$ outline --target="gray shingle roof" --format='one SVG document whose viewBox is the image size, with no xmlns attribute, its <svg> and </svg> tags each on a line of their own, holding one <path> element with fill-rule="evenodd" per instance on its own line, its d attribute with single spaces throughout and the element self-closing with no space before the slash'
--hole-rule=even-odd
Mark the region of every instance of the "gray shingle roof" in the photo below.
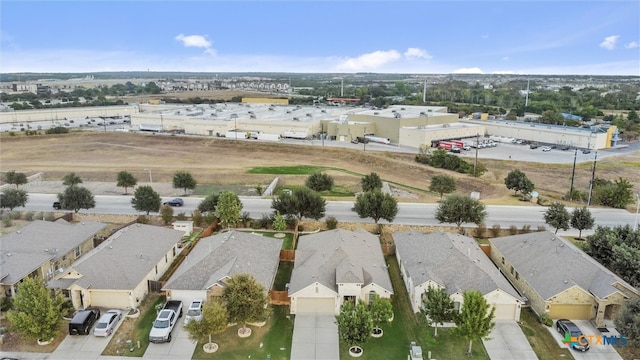
<svg viewBox="0 0 640 360">
<path fill-rule="evenodd" d="M 141 224 L 134 224 L 120 230 L 112 235 L 104 242 L 73 264 L 71 268 L 78 272 L 83 276 L 75 283 L 83 288 L 117 290 L 130 290 L 137 286 L 146 276 L 180 240 L 184 236 L 184 232 L 157 226 Z"/>
<path fill-rule="evenodd" d="M 451 294 L 473 289 L 479 291 L 485 295 L 497 289 L 504 291 L 518 299 L 522 299 L 518 293 L 481 249 L 475 239 L 458 234 L 439 231 L 427 234 L 413 231 L 392 234 L 396 245 L 396 251 L 401 260 L 406 272 L 413 280 L 414 285 L 419 285 L 429 280 L 435 281 L 445 287 L 447 293 Z"/>
<path fill-rule="evenodd" d="M 279 263 L 279 256 L 283 240 L 244 232 L 232 231 L 226 233 L 222 233 L 201 239 L 168 281 L 163 289 L 172 290 L 206 290 L 223 279 L 237 274 L 246 273 L 250 274 L 268 290 L 271 288 Z"/>
<path fill-rule="evenodd" d="M 67 254 L 75 248 L 92 237 L 107 226 L 105 223 L 87 221 L 80 223 L 69 223 L 63 220 L 59 220 L 55 222 L 36 220 L 16 231 L 0 237 L 0 256 L 1 282 L 5 284 L 14 284 L 41 266 L 46 262 Z"/>
<path fill-rule="evenodd" d="M 336 229 L 303 236 L 300 237 L 296 254 L 296 258 L 289 289 L 289 295 L 293 294 L 316 282 L 320 283 L 337 292 L 336 282 L 355 283 L 361 283 L 365 286 L 374 283 L 393 294 L 393 290 L 380 245 L 378 237 L 361 229 L 354 231 Z"/>
<path fill-rule="evenodd" d="M 548 299 L 569 288 L 576 285 L 602 299 L 618 291 L 613 285 L 616 282 L 628 288 L 633 292 L 638 293 L 637 289 L 627 283 L 569 242 L 548 231 L 517 235 L 490 239 L 491 244 L 500 251 L 519 273 L 540 295 L 544 299 Z"/>
</svg>

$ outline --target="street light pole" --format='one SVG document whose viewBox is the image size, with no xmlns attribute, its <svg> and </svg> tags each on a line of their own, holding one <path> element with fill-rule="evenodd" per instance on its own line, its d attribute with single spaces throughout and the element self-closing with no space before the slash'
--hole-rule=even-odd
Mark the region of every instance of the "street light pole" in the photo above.
<svg viewBox="0 0 640 360">
<path fill-rule="evenodd" d="M 143 170 L 148 171 L 149 177 L 149 183 L 152 183 L 152 177 L 151 170 L 149 169 L 145 169 Z"/>
<path fill-rule="evenodd" d="M 567 200 L 571 201 L 573 198 L 573 193 L 574 181 L 576 164 L 577 154 L 577 149 L 576 147 L 574 154 L 573 170 L 572 171 L 571 184 L 570 186 L 569 199 Z"/>
</svg>

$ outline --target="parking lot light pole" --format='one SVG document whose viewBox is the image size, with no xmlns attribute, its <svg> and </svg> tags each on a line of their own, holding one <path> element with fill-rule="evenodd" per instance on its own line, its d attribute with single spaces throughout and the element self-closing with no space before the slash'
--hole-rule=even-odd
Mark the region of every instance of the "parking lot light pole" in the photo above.
<svg viewBox="0 0 640 360">
<path fill-rule="evenodd" d="M 143 170 L 148 171 L 149 177 L 149 183 L 152 183 L 152 175 L 150 169 L 145 169 Z"/>
</svg>

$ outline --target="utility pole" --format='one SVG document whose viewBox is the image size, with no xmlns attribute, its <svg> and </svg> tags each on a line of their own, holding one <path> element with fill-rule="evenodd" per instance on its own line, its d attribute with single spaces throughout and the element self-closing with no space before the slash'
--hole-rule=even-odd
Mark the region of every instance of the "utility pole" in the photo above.
<svg viewBox="0 0 640 360">
<path fill-rule="evenodd" d="M 326 135 L 325 136 L 324 129 L 324 124 L 321 120 L 321 133 L 322 145 L 324 148 L 324 139 Z"/>
<path fill-rule="evenodd" d="M 363 152 L 366 151 L 366 140 L 365 142 L 366 138 L 365 139 L 366 131 L 366 126 L 364 127 L 363 138 Z"/>
<path fill-rule="evenodd" d="M 426 78 L 424 82 L 423 97 L 423 104 L 426 104 L 426 94 L 427 86 L 427 82 Z"/>
<path fill-rule="evenodd" d="M 576 164 L 577 154 L 577 149 L 576 147 L 574 155 L 574 159 L 572 173 L 570 189 L 569 198 L 570 202 L 573 198 L 573 193 L 574 181 Z"/>
<path fill-rule="evenodd" d="M 592 176 L 590 184 L 589 193 L 588 199 L 587 206 L 590 206 L 591 205 L 592 193 L 594 184 L 596 167 L 597 161 L 597 152 L 596 150 L 594 157 L 594 163 L 592 169 Z"/>
<path fill-rule="evenodd" d="M 477 162 L 478 156 L 479 135 L 479 133 L 477 133 L 476 142 L 475 152 L 474 167 L 474 177 L 476 177 Z"/>
</svg>

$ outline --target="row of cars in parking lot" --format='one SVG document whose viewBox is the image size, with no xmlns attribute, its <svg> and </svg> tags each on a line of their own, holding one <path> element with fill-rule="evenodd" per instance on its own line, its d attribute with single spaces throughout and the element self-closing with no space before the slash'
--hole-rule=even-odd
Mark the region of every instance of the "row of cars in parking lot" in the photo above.
<svg viewBox="0 0 640 360">
<path fill-rule="evenodd" d="M 563 151 L 574 149 L 569 145 L 564 144 L 560 145 L 556 145 L 554 144 L 541 146 L 541 144 L 537 142 L 533 142 L 517 139 L 512 142 L 512 143 L 524 145 L 529 145 L 530 149 L 536 149 L 540 147 L 543 152 L 547 152 L 555 149 L 559 149 Z M 583 154 L 588 154 L 592 151 L 586 148 L 581 150 Z"/>
</svg>

